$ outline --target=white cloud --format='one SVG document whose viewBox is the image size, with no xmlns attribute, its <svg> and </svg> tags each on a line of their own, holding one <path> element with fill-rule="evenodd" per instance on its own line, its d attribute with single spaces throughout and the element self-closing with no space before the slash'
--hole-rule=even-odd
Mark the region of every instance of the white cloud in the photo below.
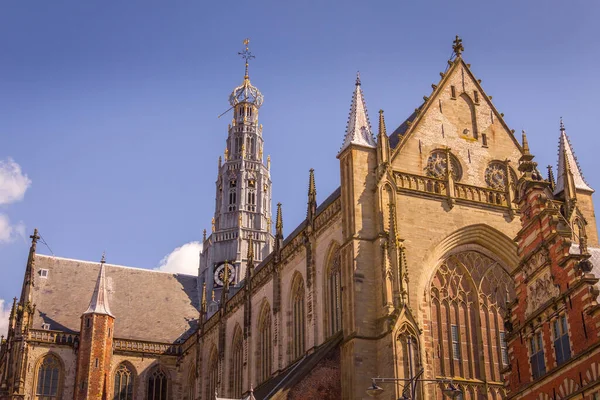
<svg viewBox="0 0 600 400">
<path fill-rule="evenodd" d="M 7 215 L 0 213 L 0 243 L 6 243 L 11 242 L 18 238 L 18 237 L 25 238 L 26 232 L 25 224 L 21 221 L 14 225 L 11 225 L 10 220 Z"/>
<path fill-rule="evenodd" d="M 7 336 L 9 319 L 10 315 L 10 307 L 9 305 L 5 305 L 5 301 L 4 299 L 0 299 L 0 335 Z"/>
<path fill-rule="evenodd" d="M 5 160 L 0 160 L 0 205 L 9 204 L 23 199 L 26 191 L 31 184 L 31 181 L 26 174 L 22 173 L 20 165 L 15 162 L 12 158 L 8 158 Z"/>
<path fill-rule="evenodd" d="M 187 243 L 175 249 L 161 260 L 157 269 L 161 271 L 186 274 L 191 275 L 198 275 L 199 259 L 199 255 L 202 250 L 202 243 L 195 241 L 193 242 Z"/>
</svg>

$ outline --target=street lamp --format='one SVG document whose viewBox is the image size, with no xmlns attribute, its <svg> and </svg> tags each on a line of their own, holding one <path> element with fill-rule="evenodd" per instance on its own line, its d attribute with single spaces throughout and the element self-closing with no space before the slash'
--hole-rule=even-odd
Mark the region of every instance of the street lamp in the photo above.
<svg viewBox="0 0 600 400">
<path fill-rule="evenodd" d="M 420 378 L 424 372 L 423 368 L 418 371 L 416 375 L 413 375 L 412 344 L 412 338 L 410 335 L 407 339 L 408 354 L 409 360 L 409 372 L 411 377 L 409 379 L 395 378 L 372 378 L 372 384 L 366 391 L 367 394 L 372 397 L 379 397 L 385 390 L 376 384 L 377 380 L 382 383 L 391 382 L 405 382 L 410 388 L 410 392 L 402 395 L 398 400 L 415 400 L 417 395 L 417 383 L 420 382 L 449 384 L 442 391 L 442 393 L 452 399 L 458 398 L 462 395 L 462 391 L 454 386 L 452 379 L 420 379 Z"/>
</svg>

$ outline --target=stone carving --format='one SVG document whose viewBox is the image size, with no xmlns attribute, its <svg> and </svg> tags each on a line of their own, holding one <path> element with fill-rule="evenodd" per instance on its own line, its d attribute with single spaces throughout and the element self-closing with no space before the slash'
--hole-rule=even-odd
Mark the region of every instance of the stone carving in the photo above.
<svg viewBox="0 0 600 400">
<path fill-rule="evenodd" d="M 524 274 L 526 278 L 530 276 L 535 273 L 538 269 L 549 262 L 549 257 L 548 250 L 545 248 L 535 254 L 523 265 L 522 269 Z"/>
<path fill-rule="evenodd" d="M 539 306 L 543 304 L 554 297 L 559 295 L 560 291 L 558 287 L 554 285 L 553 279 L 549 270 L 548 270 L 528 285 L 527 292 L 527 307 L 525 313 L 526 317 L 539 308 Z"/>
</svg>

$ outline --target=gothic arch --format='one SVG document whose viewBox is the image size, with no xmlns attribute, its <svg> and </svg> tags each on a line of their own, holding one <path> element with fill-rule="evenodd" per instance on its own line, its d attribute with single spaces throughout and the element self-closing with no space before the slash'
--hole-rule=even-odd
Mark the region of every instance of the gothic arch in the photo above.
<svg viewBox="0 0 600 400">
<path fill-rule="evenodd" d="M 289 340 L 290 349 L 289 353 L 291 363 L 304 355 L 306 342 L 305 309 L 305 289 L 304 280 L 301 274 L 297 270 L 292 277 L 292 281 L 289 302 L 290 332 L 290 342 Z"/>
<path fill-rule="evenodd" d="M 34 384 L 32 389 L 33 395 L 32 399 L 61 399 L 64 385 L 65 375 L 65 366 L 61 357 L 57 354 L 51 351 L 50 351 L 39 357 L 35 364 Z M 51 380 L 55 373 L 58 373 L 58 378 L 56 384 L 45 385 L 45 382 L 49 379 Z M 40 379 L 42 384 L 41 390 L 43 392 L 39 394 L 40 385 Z"/>
<path fill-rule="evenodd" d="M 424 338 L 431 362 L 428 373 L 437 376 L 459 376 L 466 379 L 487 380 L 499 383 L 502 379 L 500 371 L 504 366 L 502 362 L 502 348 L 506 345 L 502 341 L 505 336 L 503 322 L 506 311 L 506 303 L 514 298 L 514 285 L 509 274 L 509 268 L 496 253 L 478 244 L 471 243 L 455 246 L 443 254 L 432 273 L 424 294 L 426 307 L 424 311 L 424 325 L 430 327 Z"/>
<path fill-rule="evenodd" d="M 270 304 L 265 297 L 262 302 L 258 316 L 257 324 L 256 347 L 256 380 L 257 386 L 270 378 L 272 370 L 273 354 L 272 327 L 272 316 Z"/>
<path fill-rule="evenodd" d="M 138 374 L 134 365 L 129 360 L 125 360 L 116 365 L 111 375 L 112 377 L 113 400 L 129 400 L 133 399 L 138 386 Z"/>
<path fill-rule="evenodd" d="M 146 385 L 146 399 L 151 400 L 167 400 L 171 399 L 172 384 L 170 375 L 167 369 L 158 362 L 148 369 L 145 377 Z"/>
<path fill-rule="evenodd" d="M 325 259 L 324 267 L 323 286 L 323 325 L 325 328 L 325 337 L 330 337 L 341 330 L 341 315 L 342 311 L 341 304 L 341 261 L 340 246 L 337 241 L 332 241 L 329 246 Z"/>
<path fill-rule="evenodd" d="M 409 379 L 420 371 L 422 367 L 421 354 L 421 347 L 417 330 L 408 321 L 404 321 L 395 332 L 394 336 L 395 340 L 394 345 L 395 361 L 394 365 L 395 369 L 395 377 L 403 379 Z M 403 383 L 397 386 L 398 393 L 404 393 L 405 388 Z M 422 388 L 417 386 L 418 398 L 422 398 Z"/>
<path fill-rule="evenodd" d="M 231 344 L 231 349 L 229 363 L 229 390 L 234 398 L 241 398 L 243 390 L 243 377 L 244 349 L 244 345 L 242 331 L 238 323 L 236 323 Z"/>
<path fill-rule="evenodd" d="M 209 354 L 207 365 L 206 386 L 206 399 L 212 399 L 215 395 L 218 390 L 219 386 L 219 364 L 218 353 L 215 345 L 213 344 L 208 354 Z"/>
</svg>

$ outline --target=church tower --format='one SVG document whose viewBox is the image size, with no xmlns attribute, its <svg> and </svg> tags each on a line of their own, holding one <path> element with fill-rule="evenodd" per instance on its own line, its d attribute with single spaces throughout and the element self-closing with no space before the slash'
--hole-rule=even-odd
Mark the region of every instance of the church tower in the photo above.
<svg viewBox="0 0 600 400">
<path fill-rule="evenodd" d="M 243 83 L 234 89 L 229 97 L 233 118 L 228 128 L 228 134 L 223 158 L 219 157 L 216 185 L 216 202 L 211 235 L 204 239 L 203 248 L 200 258 L 200 284 L 206 282 L 208 290 L 219 289 L 224 286 L 223 278 L 227 275 L 234 286 L 245 277 L 249 242 L 253 245 L 254 262 L 258 264 L 272 251 L 273 237 L 271 233 L 271 198 L 270 157 L 267 157 L 267 163 L 263 163 L 263 145 L 262 126 L 258 120 L 258 114 L 264 98 L 261 92 L 249 82 L 248 61 L 254 57 L 248 49 L 249 40 L 245 39 L 244 43 L 246 47 L 240 54 L 245 60 L 245 73 Z"/>
</svg>

